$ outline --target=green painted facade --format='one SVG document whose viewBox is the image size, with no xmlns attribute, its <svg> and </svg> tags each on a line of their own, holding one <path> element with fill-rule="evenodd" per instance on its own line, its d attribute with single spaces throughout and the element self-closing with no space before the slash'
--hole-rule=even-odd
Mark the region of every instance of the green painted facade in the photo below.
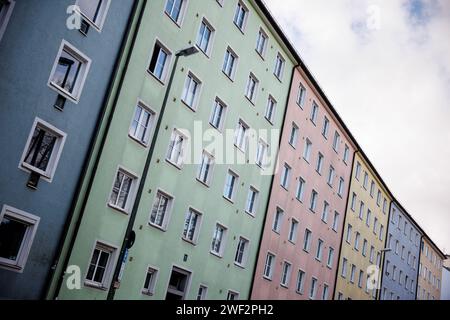
<svg viewBox="0 0 450 320">
<path fill-rule="evenodd" d="M 268 200 L 272 175 L 262 173 L 256 164 L 218 164 L 214 166 L 211 183 L 208 188 L 196 180 L 199 164 L 184 164 L 180 170 L 165 160 L 173 129 L 178 128 L 194 132 L 194 121 L 201 121 L 203 129 L 210 129 L 209 121 L 214 101 L 218 96 L 227 106 L 224 128 L 234 130 L 241 118 L 253 129 L 281 129 L 295 60 L 274 33 L 272 28 L 252 0 L 244 2 L 249 11 L 244 33 L 232 23 L 238 0 L 226 0 L 222 6 L 216 1 L 191 0 L 187 2 L 181 25 L 175 24 L 164 12 L 166 0 L 151 0 L 146 3 L 136 40 L 121 88 L 116 87 L 118 98 L 97 169 L 90 165 L 86 180 L 93 174 L 93 182 L 90 192 L 86 195 L 87 181 L 83 186 L 62 255 L 67 254 L 71 232 L 75 235 L 74 222 L 79 215 L 83 215 L 67 265 L 78 265 L 81 269 L 82 285 L 80 290 L 69 290 L 64 281 L 57 295 L 59 299 L 106 299 L 108 291 L 83 285 L 96 240 L 121 248 L 130 215 L 111 208 L 107 205 L 117 170 L 119 166 L 134 174 L 140 179 L 149 149 L 130 138 L 128 134 L 138 100 L 142 101 L 159 115 L 167 84 L 157 80 L 147 72 L 156 38 L 172 52 L 171 69 L 176 51 L 195 44 L 202 20 L 206 18 L 215 30 L 210 57 L 200 52 L 193 56 L 180 58 L 153 155 L 143 194 L 139 200 L 139 207 L 133 229 L 136 233 L 136 242 L 130 252 L 120 287 L 116 292 L 115 299 L 165 299 L 172 266 L 177 266 L 191 272 L 186 299 L 195 299 L 200 285 L 208 286 L 207 299 L 226 299 L 228 290 L 238 291 L 240 299 L 248 299 Z M 149 225 L 150 213 L 158 188 L 174 197 L 167 229 L 163 231 Z M 180 102 L 188 70 L 202 81 L 197 110 L 193 111 Z M 181 239 L 186 212 L 191 207 L 203 214 L 197 242 L 195 246 Z M 228 228 L 223 256 L 220 258 L 210 253 L 213 231 L 217 222 Z M 240 175 L 234 204 L 222 197 L 228 168 Z M 235 77 L 232 82 L 222 71 L 225 53 L 229 45 L 239 57 Z M 250 244 L 245 269 L 233 264 L 240 235 L 248 239 Z M 155 291 L 152 296 L 141 294 L 148 266 L 158 269 Z M 258 210 L 254 217 L 244 212 L 250 185 L 259 189 Z M 259 79 L 259 85 L 255 105 L 251 104 L 244 95 L 250 71 Z M 255 50 L 257 37 L 261 26 L 269 37 L 265 59 L 261 58 Z M 277 101 L 275 118 L 272 125 L 264 117 L 269 94 Z M 275 61 L 279 51 L 285 60 L 284 73 L 280 82 L 274 75 Z M 58 275 L 63 272 L 60 264 L 53 280 L 49 298 L 56 291 Z M 115 102 L 111 98 L 109 110 Z M 87 201 L 83 211 L 84 195 Z M 94 153 L 99 151 L 99 141 Z M 101 129 L 106 130 L 105 122 Z M 278 140 L 269 142 L 276 144 Z"/>
</svg>

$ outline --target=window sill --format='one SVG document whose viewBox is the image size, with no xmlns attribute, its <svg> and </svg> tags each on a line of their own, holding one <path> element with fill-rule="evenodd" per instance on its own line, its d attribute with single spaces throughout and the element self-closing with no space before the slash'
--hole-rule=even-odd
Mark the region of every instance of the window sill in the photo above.
<svg viewBox="0 0 450 320">
<path fill-rule="evenodd" d="M 222 70 L 222 72 L 226 77 L 227 78 L 233 83 L 234 83 L 234 77 L 233 76 L 229 76 L 229 75 L 225 73 L 226 72 Z"/>
<path fill-rule="evenodd" d="M 171 20 L 169 21 L 172 21 L 177 27 L 181 29 L 181 23 L 180 23 L 176 21 L 164 10 L 165 15 Z M 182 16 L 182 12 L 180 12 L 180 17 Z M 182 20 L 182 18 L 179 19 Z"/>
<path fill-rule="evenodd" d="M 288 286 L 285 284 L 281 284 L 280 282 L 280 287 L 285 288 L 283 289 L 288 289 Z"/>
<path fill-rule="evenodd" d="M 148 144 L 145 143 L 141 141 L 135 137 L 130 134 L 128 134 L 128 137 L 135 142 L 141 146 L 145 148 L 148 148 Z"/>
<path fill-rule="evenodd" d="M 163 232 L 166 232 L 167 231 L 166 228 L 163 227 L 156 224 L 154 224 L 150 222 L 148 222 L 148 226 L 154 228 Z"/>
<path fill-rule="evenodd" d="M 146 291 L 147 290 L 142 290 L 141 294 L 142 293 L 144 295 L 149 296 L 153 296 L 154 294 L 154 292 Z"/>
<path fill-rule="evenodd" d="M 165 86 L 165 81 L 161 79 L 160 79 L 152 72 L 148 69 L 146 70 L 148 75 L 150 76 L 159 83 L 163 86 Z"/>
<path fill-rule="evenodd" d="M 234 201 L 233 200 L 229 198 L 224 195 L 223 194 L 223 199 L 224 199 L 232 204 L 234 204 Z"/>
<path fill-rule="evenodd" d="M 247 268 L 243 265 L 236 262 L 234 262 L 234 265 L 239 268 L 241 269 L 245 269 Z"/>
<path fill-rule="evenodd" d="M 204 182 L 198 178 L 196 178 L 196 181 L 202 185 L 207 188 L 210 188 L 210 186 L 208 182 Z"/>
<path fill-rule="evenodd" d="M 5 261 L 1 261 L 0 264 L 0 269 L 4 269 L 18 273 L 23 273 L 24 267 L 25 266 L 21 266 L 14 263 L 9 263 Z"/>
<path fill-rule="evenodd" d="M 166 163 L 172 166 L 181 171 L 182 169 L 181 165 L 177 165 L 177 164 L 168 159 L 165 159 Z"/>
<path fill-rule="evenodd" d="M 128 215 L 129 215 L 129 212 L 126 210 L 115 205 L 108 203 L 108 207 L 123 214 Z"/>
<path fill-rule="evenodd" d="M 238 149 L 240 151 L 245 154 L 246 150 L 243 149 L 238 146 L 239 145 L 234 144 L 234 147 Z"/>
<path fill-rule="evenodd" d="M 242 35 L 245 35 L 245 30 L 244 32 L 245 26 L 243 26 L 242 30 L 234 21 L 233 23 L 237 29 L 241 32 Z"/>
<path fill-rule="evenodd" d="M 296 244 L 296 242 L 289 239 L 288 238 L 288 242 L 295 246 Z"/>
<path fill-rule="evenodd" d="M 212 251 L 210 251 L 210 254 L 220 259 L 223 259 L 223 256 L 216 252 Z"/>
<path fill-rule="evenodd" d="M 33 172 L 39 174 L 41 179 L 47 182 L 51 183 L 53 178 L 52 176 L 47 174 L 36 168 L 24 162 L 18 167 L 22 170 L 28 173 L 32 173 Z"/>
<path fill-rule="evenodd" d="M 271 125 L 273 126 L 274 124 L 273 120 L 271 120 L 265 116 L 266 117 L 264 117 L 267 122 Z"/>
<path fill-rule="evenodd" d="M 84 285 L 87 287 L 104 291 L 106 291 L 109 289 L 106 287 L 102 284 L 95 283 L 87 280 L 85 280 Z"/>
<path fill-rule="evenodd" d="M 84 20 L 92 27 L 98 32 L 100 33 L 103 27 L 98 25 L 90 19 L 84 14 L 80 10 L 76 10 L 76 12 L 80 14 L 83 20 Z M 101 17 L 100 18 L 101 20 Z"/>
<path fill-rule="evenodd" d="M 255 106 L 255 101 L 251 100 L 246 94 L 245 97 L 247 100 L 248 101 L 250 102 L 252 106 Z M 255 98 L 254 100 L 256 100 Z"/>
<path fill-rule="evenodd" d="M 287 189 L 289 188 L 280 184 L 280 187 L 286 191 L 286 192 L 290 191 Z"/>
<path fill-rule="evenodd" d="M 63 89 L 53 82 L 49 82 L 49 87 L 54 90 L 59 94 L 63 96 L 72 102 L 76 104 L 78 104 L 79 100 L 79 97 L 76 97 L 67 91 Z"/>
<path fill-rule="evenodd" d="M 263 275 L 263 280 L 264 278 L 267 282 L 268 281 L 272 282 L 272 278 L 267 276 Z"/>
<path fill-rule="evenodd" d="M 282 84 L 283 82 L 281 78 L 279 77 L 274 73 L 275 74 L 273 74 L 276 79 Z M 283 77 L 282 75 L 281 77 Z"/>
<path fill-rule="evenodd" d="M 251 217 L 254 218 L 256 217 L 255 213 L 252 213 L 246 210 L 245 209 L 245 213 Z"/>
<path fill-rule="evenodd" d="M 182 240 L 187 243 L 193 246 L 197 246 L 197 243 L 194 241 L 187 239 L 183 237 L 182 236 Z"/>
<path fill-rule="evenodd" d="M 297 103 L 298 107 L 301 107 L 299 108 L 303 110 L 304 106 L 302 106 L 297 100 L 296 105 Z"/>
<path fill-rule="evenodd" d="M 191 106 L 185 101 L 183 100 L 185 99 L 181 99 L 182 104 L 183 104 L 191 111 L 195 113 L 197 112 L 195 111 L 197 111 L 195 107 Z"/>
</svg>

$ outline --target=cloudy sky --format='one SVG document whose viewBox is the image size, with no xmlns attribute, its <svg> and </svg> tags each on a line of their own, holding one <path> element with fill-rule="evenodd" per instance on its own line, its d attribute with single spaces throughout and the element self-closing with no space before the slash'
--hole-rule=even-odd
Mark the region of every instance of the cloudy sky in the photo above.
<svg viewBox="0 0 450 320">
<path fill-rule="evenodd" d="M 396 197 L 442 250 L 450 254 L 450 0 L 264 0 L 294 44 L 327 95 Z"/>
</svg>

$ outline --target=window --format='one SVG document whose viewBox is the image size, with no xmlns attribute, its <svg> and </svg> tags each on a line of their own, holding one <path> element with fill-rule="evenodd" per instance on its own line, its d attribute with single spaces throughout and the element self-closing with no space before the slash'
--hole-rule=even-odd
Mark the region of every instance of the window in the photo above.
<svg viewBox="0 0 450 320">
<path fill-rule="evenodd" d="M 308 252 L 310 251 L 312 236 L 312 232 L 310 230 L 306 229 L 305 231 L 304 240 L 303 250 L 306 252 Z"/>
<path fill-rule="evenodd" d="M 335 169 L 331 166 L 330 166 L 328 175 L 327 182 L 330 187 L 332 187 L 335 173 Z"/>
<path fill-rule="evenodd" d="M 370 263 L 373 263 L 374 261 L 375 248 L 372 246 L 371 246 L 369 259 Z"/>
<path fill-rule="evenodd" d="M 237 186 L 238 180 L 239 179 L 238 175 L 230 170 L 229 170 L 227 174 L 225 186 L 224 188 L 224 192 L 223 196 L 227 199 L 231 201 L 233 201 L 235 193 L 235 190 Z"/>
<path fill-rule="evenodd" d="M 334 249 L 331 247 L 329 247 L 328 255 L 327 260 L 327 267 L 332 268 L 333 264 L 334 256 Z"/>
<path fill-rule="evenodd" d="M 329 205 L 327 201 L 324 201 L 323 209 L 321 219 L 324 223 L 327 223 L 328 219 L 329 211 Z"/>
<path fill-rule="evenodd" d="M 221 256 L 223 255 L 224 248 L 225 246 L 224 244 L 227 231 L 227 229 L 221 225 L 220 224 L 216 224 L 213 234 L 213 236 L 211 244 L 211 252 L 216 255 Z"/>
<path fill-rule="evenodd" d="M 266 163 L 265 161 L 267 153 L 268 153 L 268 144 L 264 141 L 261 138 L 258 142 L 257 152 L 256 157 L 256 161 L 255 161 L 258 166 L 262 168 Z"/>
<path fill-rule="evenodd" d="M 333 223 L 332 227 L 333 231 L 337 232 L 337 230 L 339 222 L 339 213 L 337 212 L 334 213 Z"/>
<path fill-rule="evenodd" d="M 323 240 L 319 239 L 318 238 L 318 242 L 316 254 L 316 260 L 320 261 L 322 260 L 323 248 L 324 243 Z"/>
<path fill-rule="evenodd" d="M 113 270 L 113 262 L 115 255 L 117 249 L 111 246 L 98 242 L 97 241 L 94 250 L 91 257 L 85 283 L 90 286 L 106 289 L 109 283 Z"/>
<path fill-rule="evenodd" d="M 210 119 L 210 124 L 215 128 L 219 130 L 219 131 L 222 130 L 226 111 L 226 105 L 218 98 L 216 98 L 214 102 L 212 111 Z"/>
<path fill-rule="evenodd" d="M 197 180 L 205 184 L 205 185 L 209 185 L 211 180 L 213 166 L 214 164 L 214 157 L 205 151 L 203 151 L 202 157 L 202 161 L 199 167 L 199 169 L 197 175 Z"/>
<path fill-rule="evenodd" d="M 238 300 L 239 298 L 239 293 L 229 290 L 227 294 L 227 300 L 230 301 Z"/>
<path fill-rule="evenodd" d="M 373 199 L 374 195 L 375 187 L 375 182 L 373 181 L 371 182 L 370 191 L 370 195 Z"/>
<path fill-rule="evenodd" d="M 0 42 L 2 38 L 2 37 L 4 33 L 13 9 L 15 5 L 15 1 L 13 0 L 8 0 L 4 1 L 0 1 Z"/>
<path fill-rule="evenodd" d="M 243 3 L 239 1 L 235 12 L 234 20 L 233 20 L 235 25 L 243 32 L 245 28 L 246 23 L 248 14 L 248 10 L 244 5 Z"/>
<path fill-rule="evenodd" d="M 137 178 L 129 173 L 123 170 L 124 169 L 119 169 L 116 174 L 116 176 L 113 187 L 108 204 L 112 207 L 126 212 L 129 210 L 132 199 L 132 195 L 134 192 L 134 186 L 136 182 Z"/>
<path fill-rule="evenodd" d="M 233 80 L 235 75 L 238 58 L 238 57 L 233 50 L 229 47 L 228 47 L 225 54 L 224 62 L 222 70 L 224 74 L 228 76 L 231 80 Z"/>
<path fill-rule="evenodd" d="M 188 290 L 191 273 L 185 270 L 175 267 L 173 267 L 170 278 L 166 296 L 166 300 L 184 300 Z"/>
<path fill-rule="evenodd" d="M 142 293 L 150 296 L 154 294 L 155 292 L 156 278 L 157 280 L 158 271 L 152 267 L 148 267 L 147 270 L 146 274 L 143 288 Z"/>
<path fill-rule="evenodd" d="M 359 218 L 361 220 L 363 220 L 364 214 L 365 205 L 363 201 L 360 202 Z"/>
<path fill-rule="evenodd" d="M 259 192 L 254 187 L 250 187 L 249 190 L 247 198 L 246 211 L 248 213 L 253 216 L 255 215 L 257 210 L 258 204 L 258 200 Z"/>
<path fill-rule="evenodd" d="M 361 171 L 361 164 L 358 162 L 356 164 L 355 177 L 359 182 Z"/>
<path fill-rule="evenodd" d="M 356 232 L 355 239 L 354 249 L 357 251 L 359 251 L 360 234 L 359 232 L 358 232 Z"/>
<path fill-rule="evenodd" d="M 361 288 L 363 287 L 364 273 L 362 270 L 360 270 L 358 280 L 358 287 Z"/>
<path fill-rule="evenodd" d="M 329 288 L 330 287 L 326 284 L 325 283 L 323 287 L 322 300 L 328 300 Z"/>
<path fill-rule="evenodd" d="M 365 257 L 367 254 L 367 250 L 368 242 L 365 238 L 363 241 L 362 254 Z"/>
<path fill-rule="evenodd" d="M 181 133 L 181 132 L 176 129 L 175 129 L 172 134 L 166 158 L 167 162 L 168 161 L 179 168 L 181 168 L 182 164 L 183 164 L 184 152 L 185 146 L 187 142 L 187 137 Z"/>
<path fill-rule="evenodd" d="M 283 210 L 282 210 L 279 208 L 277 208 L 274 218 L 273 225 L 272 229 L 277 233 L 280 233 L 281 228 L 282 224 L 282 222 L 284 214 Z"/>
<path fill-rule="evenodd" d="M 280 286 L 288 287 L 290 279 L 291 273 L 291 264 L 285 261 L 283 264 L 281 280 L 280 284 L 282 285 Z"/>
<path fill-rule="evenodd" d="M 235 135 L 235 145 L 241 150 L 245 152 L 247 145 L 247 132 L 249 128 L 249 126 L 241 120 L 239 120 Z"/>
<path fill-rule="evenodd" d="M 247 253 L 249 245 L 249 241 L 246 239 L 242 237 L 240 237 L 236 251 L 235 258 L 235 263 L 240 266 L 245 267 L 247 259 Z"/>
<path fill-rule="evenodd" d="M 51 182 L 55 173 L 57 166 L 66 138 L 66 134 L 44 121 L 36 117 L 31 130 L 21 160 L 21 167 L 37 173 L 47 179 L 47 181 Z"/>
<path fill-rule="evenodd" d="M 245 95 L 252 104 L 254 104 L 256 101 L 256 97 L 258 89 L 259 83 L 258 78 L 257 80 L 256 76 L 251 73 L 250 73 L 247 84 L 246 88 L 246 92 Z"/>
<path fill-rule="evenodd" d="M 348 262 L 346 258 L 343 258 L 343 262 L 342 266 L 341 275 L 344 279 L 345 278 L 347 277 L 347 268 Z"/>
<path fill-rule="evenodd" d="M 40 219 L 39 217 L 33 215 L 6 205 L 4 205 L 0 214 L 0 267 L 21 273 L 24 270 L 27 260 Z"/>
<path fill-rule="evenodd" d="M 149 222 L 151 225 L 166 230 L 167 224 L 172 206 L 173 198 L 166 194 L 161 191 L 158 191 L 153 204 Z"/>
<path fill-rule="evenodd" d="M 179 25 L 181 24 L 182 16 L 184 14 L 185 4 L 186 0 L 167 0 L 166 6 L 165 8 L 165 12 L 175 23 Z"/>
<path fill-rule="evenodd" d="M 277 104 L 275 100 L 272 96 L 269 96 L 266 108 L 265 114 L 265 118 L 271 123 L 275 122 L 274 121 L 276 108 L 276 104 Z"/>
<path fill-rule="evenodd" d="M 352 225 L 348 224 L 347 226 L 346 241 L 347 243 L 351 243 L 352 229 Z"/>
<path fill-rule="evenodd" d="M 291 222 L 288 239 L 290 242 L 295 243 L 297 240 L 298 225 L 299 225 L 298 221 L 297 221 L 294 219 L 292 219 Z"/>
<path fill-rule="evenodd" d="M 352 264 L 351 269 L 350 278 L 350 282 L 353 283 L 354 283 L 355 279 L 356 267 L 354 264 Z"/>
<path fill-rule="evenodd" d="M 314 190 L 312 190 L 310 201 L 310 204 L 309 209 L 314 213 L 315 213 L 317 205 L 318 193 Z"/>
<path fill-rule="evenodd" d="M 300 177 L 299 176 L 297 189 L 296 196 L 297 200 L 300 200 L 298 201 L 303 202 L 305 189 L 306 185 L 306 183 L 304 179 Z"/>
<path fill-rule="evenodd" d="M 318 281 L 317 279 L 313 277 L 312 279 L 310 291 L 309 299 L 314 300 L 316 295 L 317 287 L 317 281 Z"/>
<path fill-rule="evenodd" d="M 289 187 L 290 180 L 291 168 L 288 164 L 285 163 L 283 169 L 281 177 L 281 186 L 287 190 Z"/>
<path fill-rule="evenodd" d="M 206 300 L 207 296 L 207 292 L 208 288 L 205 286 L 204 285 L 200 285 L 198 291 L 197 295 L 197 299 L 198 301 L 202 300 Z"/>
<path fill-rule="evenodd" d="M 379 207 L 381 206 L 381 202 L 382 196 L 380 189 L 377 194 L 377 206 Z"/>
<path fill-rule="evenodd" d="M 150 109 L 141 102 L 140 101 L 136 107 L 135 112 L 129 131 L 129 136 L 140 143 L 146 146 L 148 145 L 154 114 Z"/>
<path fill-rule="evenodd" d="M 374 218 L 373 233 L 375 234 L 377 233 L 378 227 L 378 219 L 376 217 Z"/>
<path fill-rule="evenodd" d="M 319 108 L 317 104 L 315 103 L 317 102 L 313 102 L 311 112 L 310 119 L 315 125 L 317 120 Z"/>
<path fill-rule="evenodd" d="M 196 44 L 199 49 L 208 56 L 210 55 L 212 41 L 214 33 L 214 28 L 204 19 L 203 18 L 197 38 L 197 40 Z"/>
<path fill-rule="evenodd" d="M 310 162 L 310 158 L 312 146 L 312 142 L 308 139 L 306 139 L 305 149 L 304 150 L 303 157 L 308 163 Z"/>
<path fill-rule="evenodd" d="M 258 34 L 256 48 L 257 53 L 262 57 L 264 57 L 266 51 L 268 39 L 268 37 L 264 30 L 260 29 Z"/>
<path fill-rule="evenodd" d="M 343 161 L 346 165 L 348 163 L 350 150 L 349 149 L 348 145 L 346 143 L 345 145 L 344 154 Z"/>
<path fill-rule="evenodd" d="M 297 144 L 299 130 L 298 126 L 294 123 L 292 123 L 291 133 L 289 139 L 289 144 L 293 147 L 295 148 Z"/>
<path fill-rule="evenodd" d="M 192 110 L 196 110 L 197 105 L 200 91 L 201 83 L 199 79 L 194 76 L 191 72 L 189 72 L 186 79 L 185 83 L 181 100 Z"/>
<path fill-rule="evenodd" d="M 306 88 L 302 85 L 300 83 L 299 87 L 297 99 L 297 103 L 302 109 L 304 106 L 304 105 L 306 98 Z"/>
<path fill-rule="evenodd" d="M 380 227 L 379 236 L 379 240 L 383 241 L 384 233 L 384 227 L 382 224 Z"/>
<path fill-rule="evenodd" d="M 344 300 L 344 296 L 342 292 L 338 292 L 338 299 L 336 300 Z"/>
<path fill-rule="evenodd" d="M 49 78 L 48 85 L 62 95 L 72 101 L 76 103 L 79 101 L 84 84 L 91 64 L 91 60 L 81 52 L 64 40 L 62 42 Z"/>
<path fill-rule="evenodd" d="M 190 207 L 188 211 L 186 214 L 183 231 L 183 239 L 195 244 L 197 242 L 199 231 L 201 220 L 201 214 L 195 210 L 191 208 Z"/>
<path fill-rule="evenodd" d="M 368 174 L 366 171 L 364 174 L 363 186 L 365 190 L 366 189 L 367 191 L 368 183 L 368 177 L 369 179 Z"/>
<path fill-rule="evenodd" d="M 386 214 L 387 212 L 387 202 L 386 198 L 384 198 L 383 203 L 383 213 Z"/>
<path fill-rule="evenodd" d="M 322 134 L 327 140 L 329 128 L 330 124 L 329 119 L 325 116 L 324 118 L 322 130 Z"/>
<path fill-rule="evenodd" d="M 297 275 L 297 279 L 296 292 L 300 294 L 303 294 L 304 290 L 305 274 L 305 272 L 301 270 L 299 270 Z"/>
<path fill-rule="evenodd" d="M 340 136 L 338 132 L 336 131 L 334 136 L 333 145 L 333 149 L 337 152 L 339 152 L 340 140 Z"/>
<path fill-rule="evenodd" d="M 342 197 L 344 192 L 344 179 L 341 177 L 340 176 L 338 188 L 338 193 L 337 193 L 339 197 Z"/>
<path fill-rule="evenodd" d="M 275 257 L 273 254 L 269 253 L 267 253 L 264 270 L 263 276 L 268 279 L 271 280 L 272 278 L 274 265 L 275 261 Z"/>
<path fill-rule="evenodd" d="M 353 192 L 351 200 L 351 210 L 354 211 L 355 211 L 357 197 L 356 193 Z"/>
<path fill-rule="evenodd" d="M 171 56 L 170 51 L 159 42 L 157 41 L 155 44 L 148 71 L 156 78 L 161 82 L 165 82 L 168 72 Z"/>
<path fill-rule="evenodd" d="M 366 222 L 366 226 L 369 227 L 370 227 L 371 217 L 371 211 L 369 208 L 367 211 Z"/>
<path fill-rule="evenodd" d="M 283 75 L 284 71 L 285 61 L 283 57 L 282 57 L 280 53 L 278 53 L 276 59 L 274 73 L 274 74 L 281 82 Z"/>
<path fill-rule="evenodd" d="M 324 160 L 324 157 L 319 151 L 318 155 L 316 167 L 316 172 L 320 174 L 321 174 L 322 169 Z"/>
<path fill-rule="evenodd" d="M 105 0 L 77 0 L 76 4 L 79 8 L 81 14 L 85 21 L 86 21 L 96 29 L 101 30 L 103 26 L 106 16 L 108 8 L 110 4 L 109 0 L 103 1 Z"/>
</svg>

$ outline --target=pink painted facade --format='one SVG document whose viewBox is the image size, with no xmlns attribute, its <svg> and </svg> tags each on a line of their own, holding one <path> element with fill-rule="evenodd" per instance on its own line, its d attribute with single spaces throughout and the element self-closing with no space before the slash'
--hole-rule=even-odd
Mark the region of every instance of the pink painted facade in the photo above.
<svg viewBox="0 0 450 320">
<path fill-rule="evenodd" d="M 325 290 L 325 299 L 332 299 L 345 212 L 355 146 L 333 114 L 316 92 L 301 69 L 297 69 L 294 75 L 279 154 L 279 169 L 274 180 L 257 265 L 251 299 L 323 299 Z M 285 163 L 291 168 L 288 188 L 282 187 L 283 169 Z M 279 232 L 273 230 L 276 211 L 283 212 Z M 293 122 L 298 128 L 298 136 L 294 147 L 290 144 Z M 300 85 L 306 89 L 306 95 L 301 108 L 298 102 Z M 293 220 L 298 222 L 296 236 L 290 242 L 291 225 Z M 304 158 L 305 146 L 308 140 L 312 143 L 308 163 Z M 297 198 L 300 178 L 305 181 L 301 202 Z M 315 125 L 311 119 L 314 101 L 319 106 Z M 311 231 L 309 250 L 304 250 L 306 229 Z M 325 116 L 330 121 L 326 139 L 322 134 Z M 310 209 L 313 190 L 317 192 L 317 198 L 314 213 Z M 340 137 L 337 152 L 332 148 L 336 131 Z M 325 206 L 324 201 L 328 203 L 328 212 L 326 222 L 322 221 L 322 213 Z M 316 170 L 320 151 L 323 159 L 320 175 Z M 335 169 L 331 186 L 327 183 L 331 166 Z M 299 294 L 298 287 L 299 270 L 303 271 L 303 281 Z M 319 239 L 323 241 L 320 260 L 316 259 L 319 245 Z M 339 181 L 342 176 L 343 181 L 342 194 L 338 195 Z M 274 262 L 270 265 L 267 260 L 268 253 L 274 256 Z M 328 267 L 330 247 L 334 249 L 330 265 Z M 339 216 L 333 231 L 335 211 Z M 344 151 L 348 147 L 348 158 L 344 162 Z M 290 269 L 285 278 L 283 275 L 283 270 Z M 289 263 L 291 268 L 283 266 L 285 262 Z M 313 276 L 316 279 L 313 291 Z"/>
</svg>

